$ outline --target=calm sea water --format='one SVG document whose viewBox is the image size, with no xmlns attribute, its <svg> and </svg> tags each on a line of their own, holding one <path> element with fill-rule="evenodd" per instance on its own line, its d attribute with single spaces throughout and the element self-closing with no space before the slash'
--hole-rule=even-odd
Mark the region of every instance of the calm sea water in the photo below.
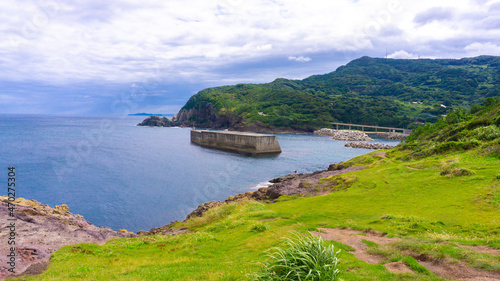
<svg viewBox="0 0 500 281">
<path fill-rule="evenodd" d="M 0 163 L 6 178 L 8 166 L 14 165 L 17 170 L 17 196 L 35 200 L 53 206 L 67 203 L 72 213 L 81 214 L 89 221 L 99 226 L 106 226 L 117 230 L 122 228 L 132 231 L 147 230 L 167 224 L 173 220 L 181 220 L 199 204 L 212 200 L 222 200 L 231 195 L 252 190 L 258 185 L 273 178 L 298 171 L 304 173 L 327 168 L 329 164 L 336 163 L 370 151 L 365 149 L 344 148 L 344 141 L 334 141 L 325 136 L 277 134 L 283 153 L 273 157 L 253 157 L 196 146 L 190 143 L 190 129 L 180 128 L 153 128 L 135 126 L 145 117 L 76 117 L 21 115 L 0 115 Z M 0 194 L 7 194 L 7 188 L 5 184 Z M 376 140 L 385 143 L 395 143 L 394 141 Z"/>
</svg>

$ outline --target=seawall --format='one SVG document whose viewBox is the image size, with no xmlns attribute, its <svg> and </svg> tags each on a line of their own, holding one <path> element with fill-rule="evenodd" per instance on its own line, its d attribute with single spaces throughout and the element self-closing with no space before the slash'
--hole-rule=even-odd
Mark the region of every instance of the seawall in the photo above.
<svg viewBox="0 0 500 281">
<path fill-rule="evenodd" d="M 242 132 L 222 131 L 192 130 L 191 133 L 191 142 L 199 145 L 218 149 L 256 154 L 275 153 L 281 153 L 281 149 L 276 137 L 277 136 Z"/>
</svg>

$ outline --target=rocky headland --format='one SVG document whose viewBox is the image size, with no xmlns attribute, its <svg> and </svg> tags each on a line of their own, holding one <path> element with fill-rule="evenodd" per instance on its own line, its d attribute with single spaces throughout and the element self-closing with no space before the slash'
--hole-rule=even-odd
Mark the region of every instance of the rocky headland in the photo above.
<svg viewBox="0 0 500 281">
<path fill-rule="evenodd" d="M 376 150 L 383 149 L 390 149 L 395 147 L 387 144 L 376 143 L 362 142 L 347 142 L 346 144 L 345 142 L 345 147 L 357 148 L 372 149 L 378 149 Z"/>
<path fill-rule="evenodd" d="M 325 128 L 322 128 L 322 129 L 314 131 L 314 134 L 332 136 L 334 140 L 355 141 L 373 141 L 373 139 L 371 138 L 363 132 L 354 130 L 337 130 Z"/>
<path fill-rule="evenodd" d="M 138 235 L 123 230 L 115 231 L 109 228 L 98 227 L 87 221 L 80 215 L 70 213 L 68 207 L 64 204 L 53 208 L 33 200 L 26 200 L 20 197 L 14 201 L 14 217 L 10 217 L 8 197 L 3 195 L 0 199 L 0 219 L 3 223 L 0 239 L 5 244 L 14 232 L 15 236 L 15 252 L 17 257 L 15 265 L 15 273 L 10 272 L 7 267 L 10 251 L 8 247 L 0 247 L 0 281 L 9 276 L 30 275 L 38 274 L 45 270 L 49 262 L 50 254 L 67 245 L 82 243 L 104 244 L 108 239 L 123 237 L 134 237 Z M 15 221 L 15 230 L 7 227 Z M 7 219 L 16 219 L 11 221 Z"/>
</svg>

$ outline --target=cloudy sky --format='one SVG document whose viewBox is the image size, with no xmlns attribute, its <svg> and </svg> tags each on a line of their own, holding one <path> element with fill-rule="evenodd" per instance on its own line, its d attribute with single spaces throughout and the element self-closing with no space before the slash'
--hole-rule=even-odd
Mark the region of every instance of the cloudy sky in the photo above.
<svg viewBox="0 0 500 281">
<path fill-rule="evenodd" d="M 140 112 L 161 113 L 176 113 L 191 95 L 206 87 L 242 83 L 256 83 L 269 82 L 279 77 L 298 79 L 315 74 L 327 73 L 352 60 L 365 55 L 378 57 L 407 58 L 458 58 L 482 55 L 500 55 L 500 1 L 478 0 L 301 0 L 85 0 L 4 0 L 0 5 L 0 113 L 71 114 L 120 114 Z"/>
</svg>

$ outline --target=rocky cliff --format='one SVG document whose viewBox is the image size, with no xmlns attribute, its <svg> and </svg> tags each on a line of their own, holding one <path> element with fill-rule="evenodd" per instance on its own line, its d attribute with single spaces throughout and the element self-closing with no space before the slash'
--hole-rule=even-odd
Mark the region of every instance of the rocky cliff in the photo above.
<svg viewBox="0 0 500 281">
<path fill-rule="evenodd" d="M 0 221 L 6 224 L 0 233 L 0 241 L 4 243 L 0 249 L 0 281 L 9 276 L 29 275 L 38 274 L 45 270 L 49 262 L 50 254 L 67 245 L 82 243 L 91 243 L 102 244 L 111 238 L 128 237 L 133 237 L 137 235 L 123 230 L 117 232 L 105 227 L 98 227 L 87 221 L 81 216 L 70 213 L 68 207 L 64 204 L 53 208 L 33 200 L 26 200 L 19 197 L 14 203 L 14 217 L 10 216 L 8 198 L 4 195 L 0 200 Z M 10 245 L 15 249 L 16 260 L 14 274 L 6 266 L 10 259 L 11 249 L 5 246 L 10 237 L 14 237 L 15 244 Z M 7 228 L 12 223 L 16 225 L 11 229 Z"/>
</svg>

